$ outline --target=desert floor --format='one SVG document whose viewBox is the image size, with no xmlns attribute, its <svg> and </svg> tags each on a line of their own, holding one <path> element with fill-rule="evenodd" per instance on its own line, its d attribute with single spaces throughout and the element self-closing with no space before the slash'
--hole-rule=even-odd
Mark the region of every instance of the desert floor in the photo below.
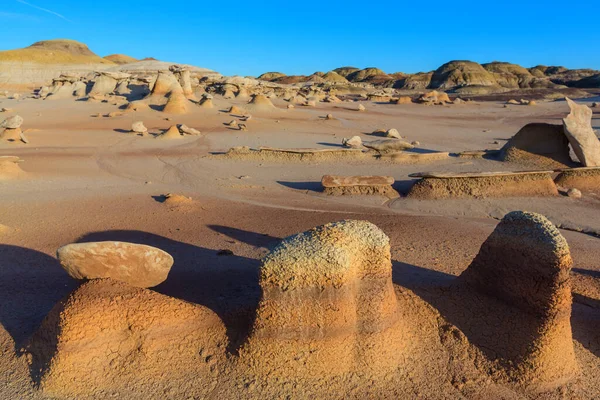
<svg viewBox="0 0 600 400">
<path fill-rule="evenodd" d="M 600 266 L 598 262 L 600 194 L 585 194 L 580 200 L 567 197 L 453 200 L 430 201 L 361 196 L 331 198 L 319 192 L 322 175 L 388 175 L 395 178 L 397 191 L 405 194 L 412 181 L 408 174 L 423 171 L 507 171 L 527 168 L 491 160 L 451 157 L 446 160 L 422 164 L 401 164 L 383 160 L 361 161 L 337 160 L 315 162 L 232 159 L 222 154 L 232 146 L 303 148 L 341 146 L 342 138 L 360 135 L 363 140 L 378 139 L 367 134 L 379 128 L 395 128 L 410 141 L 419 141 L 422 149 L 455 152 L 467 150 L 498 149 L 527 122 L 559 123 L 568 113 L 566 102 L 542 102 L 535 106 L 504 106 L 499 101 L 446 106 L 376 104 L 365 102 L 367 112 L 355 112 L 356 103 L 342 103 L 285 109 L 285 102 L 275 100 L 276 110 L 252 112 L 247 131 L 237 131 L 223 124 L 235 118 L 222 111 L 235 104 L 245 107 L 242 102 L 215 97 L 215 109 L 194 109 L 194 113 L 178 116 L 151 110 L 111 118 L 91 116 L 117 110 L 115 105 L 70 100 L 3 100 L 0 105 L 13 109 L 26 120 L 23 127 L 30 144 L 0 144 L 0 155 L 16 155 L 26 161 L 20 165 L 26 174 L 15 179 L 0 181 L 0 272 L 0 398 L 44 398 L 33 386 L 25 359 L 18 354 L 53 305 L 78 285 L 62 270 L 55 257 L 57 247 L 79 241 L 120 240 L 156 246 L 172 254 L 176 261 L 167 281 L 153 290 L 209 307 L 229 325 L 246 326 L 248 311 L 255 307 L 260 293 L 256 278 L 260 260 L 279 239 L 328 222 L 346 219 L 369 219 L 391 238 L 395 285 L 417 293 L 429 285 L 451 279 L 466 268 L 502 216 L 513 209 L 543 213 L 561 229 L 572 250 L 575 277 L 592 277 L 597 279 L 574 279 L 573 330 L 576 352 L 584 377 L 580 397 L 600 397 L 600 390 L 592 382 L 600 382 Z M 173 140 L 161 140 L 128 134 L 132 122 L 142 120 L 152 133 L 158 133 L 174 124 L 184 123 L 201 131 L 203 135 Z M 172 206 L 162 202 L 161 194 L 176 193 L 191 197 L 193 202 Z M 221 249 L 230 249 L 234 255 L 217 255 Z M 600 130 L 600 117 L 596 114 L 593 127 Z M 323 118 L 331 112 L 333 120 Z"/>
</svg>

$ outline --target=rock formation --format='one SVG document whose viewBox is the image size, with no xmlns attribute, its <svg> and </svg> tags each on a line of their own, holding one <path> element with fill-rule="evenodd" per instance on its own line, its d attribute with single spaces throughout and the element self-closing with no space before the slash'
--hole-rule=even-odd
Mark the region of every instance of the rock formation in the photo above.
<svg viewBox="0 0 600 400">
<path fill-rule="evenodd" d="M 132 123 L 132 127 L 131 130 L 133 133 L 140 134 L 144 135 L 145 134 L 149 131 L 148 130 L 144 125 L 142 121 L 137 121 Z"/>
<path fill-rule="evenodd" d="M 173 258 L 167 253 L 159 249 L 144 245 L 121 242 L 94 242 L 90 243 L 79 243 L 62 246 L 56 253 L 62 266 L 70 276 L 76 279 L 86 279 L 109 278 L 127 283 L 133 286 L 146 288 L 156 286 L 166 279 L 173 263 Z"/>
<path fill-rule="evenodd" d="M 587 167 L 600 166 L 600 142 L 593 129 L 591 124 L 593 111 L 588 107 L 584 105 L 579 105 L 568 98 L 566 99 L 571 111 L 569 115 L 563 119 L 564 131 L 574 151 L 582 165 Z"/>
<path fill-rule="evenodd" d="M 183 93 L 183 89 L 179 83 L 175 75 L 168 71 L 159 71 L 151 91 L 151 96 L 163 97 L 172 92 L 178 92 Z"/>
<path fill-rule="evenodd" d="M 203 108 L 214 108 L 214 105 L 212 100 L 213 98 L 213 96 L 208 94 L 204 94 L 198 105 Z"/>
<path fill-rule="evenodd" d="M 172 91 L 169 95 L 167 102 L 163 108 L 163 112 L 171 114 L 185 114 L 189 112 L 191 107 L 191 104 L 182 91 Z"/>
<path fill-rule="evenodd" d="M 555 179 L 556 185 L 565 188 L 577 188 L 577 189 L 589 192 L 598 192 L 600 189 L 600 167 L 586 167 L 582 168 L 578 168 L 566 169 L 560 172 L 558 176 Z"/>
<path fill-rule="evenodd" d="M 185 67 L 177 65 L 172 65 L 169 69 L 174 74 L 180 85 L 186 98 L 191 99 L 195 99 L 194 93 L 192 87 L 190 73 L 189 69 Z"/>
<path fill-rule="evenodd" d="M 265 95 L 259 94 L 255 94 L 249 104 L 250 105 L 255 109 L 264 109 L 266 110 L 275 108 L 275 107 L 269 98 L 268 99 Z"/>
<path fill-rule="evenodd" d="M 412 186 L 407 196 L 419 199 L 477 198 L 498 197 L 529 197 L 558 196 L 558 190 L 552 178 L 553 171 L 530 171 L 526 172 L 459 173 L 434 173 L 412 174 L 410 176 L 422 178 Z"/>
<path fill-rule="evenodd" d="M 351 148 L 355 148 L 357 149 L 362 147 L 362 140 L 360 136 L 353 136 L 353 137 L 349 139 L 347 138 L 343 138 L 342 143 L 343 146 Z"/>
<path fill-rule="evenodd" d="M 393 177 L 387 176 L 342 176 L 326 175 L 322 177 L 321 183 L 324 189 L 325 194 L 336 196 L 347 195 L 379 195 L 391 198 L 395 198 L 400 197 L 399 193 L 391 187 L 395 181 Z"/>
<path fill-rule="evenodd" d="M 147 289 L 137 288 L 109 279 L 96 279 L 83 284 L 53 308 L 31 340 L 27 348 L 32 360 L 31 368 L 44 393 L 52 397 L 71 398 L 103 397 L 114 391 L 127 392 L 130 387 L 150 392 L 160 388 L 165 391 L 172 385 L 187 385 L 191 373 L 197 385 L 205 389 L 201 396 L 208 396 L 212 390 L 218 371 L 214 366 L 224 361 L 227 342 L 226 329 L 217 315 L 205 307 L 165 296 Z"/>
<path fill-rule="evenodd" d="M 27 139 L 24 136 L 21 127 L 24 121 L 23 118 L 18 115 L 14 115 L 4 120 L 0 125 L 0 129 L 2 129 L 2 132 L 0 132 L 0 140 L 3 140 L 11 142 L 19 142 L 28 143 Z"/>
<path fill-rule="evenodd" d="M 363 142 L 363 146 L 376 151 L 380 153 L 387 153 L 401 151 L 414 148 L 414 146 L 407 142 L 397 139 L 383 139 L 381 140 L 376 140 L 367 142 Z"/>
<path fill-rule="evenodd" d="M 286 239 L 263 259 L 259 277 L 262 295 L 249 339 L 240 352 L 242 359 L 269 373 L 285 375 L 292 372 L 297 377 L 331 376 L 367 368 L 372 373 L 397 367 L 402 347 L 402 334 L 395 328 L 401 323 L 398 319 L 397 302 L 392 283 L 389 238 L 370 222 L 349 220 L 325 225 Z"/>
<path fill-rule="evenodd" d="M 175 139 L 179 139 L 183 138 L 183 137 L 179 129 L 176 125 L 173 125 L 167 130 L 163 133 L 155 137 L 158 139 L 163 139 L 168 140 Z"/>
<path fill-rule="evenodd" d="M 460 281 L 484 295 L 494 297 L 515 310 L 511 317 L 504 320 L 497 316 L 496 334 L 486 338 L 473 338 L 495 352 L 502 367 L 506 368 L 510 377 L 527 386 L 543 390 L 561 385 L 574 377 L 578 370 L 574 352 L 570 320 L 572 298 L 571 294 L 570 273 L 573 264 L 567 242 L 553 224 L 539 214 L 518 211 L 507 214 L 482 246 L 478 254 L 466 271 L 459 277 Z M 480 322 L 480 333 L 484 335 L 485 325 Z"/>
<path fill-rule="evenodd" d="M 501 150 L 499 160 L 505 161 L 514 162 L 533 167 L 542 168 L 562 168 L 573 164 L 569 154 L 569 142 L 565 134 L 562 126 L 543 123 L 531 123 L 520 129 L 519 132 L 508 141 Z"/>
<path fill-rule="evenodd" d="M 131 76 L 128 74 L 115 72 L 101 71 L 95 81 L 94 85 L 90 91 L 89 95 L 107 95 L 113 93 L 116 89 L 120 81 L 124 81 Z"/>
</svg>

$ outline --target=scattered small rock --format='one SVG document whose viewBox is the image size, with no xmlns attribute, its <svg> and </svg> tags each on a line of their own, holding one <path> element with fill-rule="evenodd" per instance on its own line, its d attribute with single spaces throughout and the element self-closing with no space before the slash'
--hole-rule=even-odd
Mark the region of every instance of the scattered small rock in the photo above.
<svg viewBox="0 0 600 400">
<path fill-rule="evenodd" d="M 342 140 L 342 144 L 344 147 L 355 148 L 361 148 L 362 146 L 362 139 L 358 136 L 353 136 L 353 137 L 349 139 L 347 138 L 343 138 Z"/>
<path fill-rule="evenodd" d="M 361 104 L 360 103 L 357 109 L 357 110 L 363 112 L 361 111 L 366 111 L 366 108 Z"/>
<path fill-rule="evenodd" d="M 331 114 L 327 114 L 326 117 L 327 120 L 331 120 L 333 119 L 333 115 Z"/>
<path fill-rule="evenodd" d="M 567 191 L 567 196 L 571 198 L 581 198 L 582 196 L 582 195 L 581 191 L 575 188 L 572 188 Z"/>
<path fill-rule="evenodd" d="M 135 121 L 137 122 L 133 122 L 132 125 L 131 131 L 135 133 L 137 133 L 144 134 L 148 132 L 148 130 L 144 125 L 142 121 Z"/>
<path fill-rule="evenodd" d="M 401 139 L 402 137 L 396 129 L 393 128 L 386 131 L 386 135 L 384 136 L 392 138 Z"/>
<path fill-rule="evenodd" d="M 18 115 L 15 115 L 10 117 L 5 120 L 0 124 L 0 128 L 15 129 L 20 128 L 24 121 L 23 118 Z"/>
</svg>

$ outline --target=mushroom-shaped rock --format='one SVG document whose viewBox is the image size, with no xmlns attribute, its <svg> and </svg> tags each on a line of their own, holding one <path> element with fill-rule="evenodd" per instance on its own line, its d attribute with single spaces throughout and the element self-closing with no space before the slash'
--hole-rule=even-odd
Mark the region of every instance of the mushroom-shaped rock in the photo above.
<svg viewBox="0 0 600 400">
<path fill-rule="evenodd" d="M 578 370 L 574 352 L 570 320 L 572 302 L 570 274 L 572 261 L 568 244 L 555 226 L 542 215 L 528 212 L 516 211 L 506 215 L 483 244 L 477 256 L 459 279 L 471 288 L 482 294 L 496 298 L 514 310 L 506 320 L 494 319 L 496 333 L 490 337 L 483 330 L 485 324 L 480 323 L 481 338 L 473 337 L 485 348 L 491 349 L 512 376 L 528 385 L 546 388 L 560 385 L 574 377 Z"/>
<path fill-rule="evenodd" d="M 566 99 L 571 111 L 569 115 L 563 119 L 564 131 L 575 153 L 582 164 L 587 167 L 596 166 L 600 166 L 600 143 L 592 127 L 592 110 L 585 105 L 580 105 L 568 98 Z"/>
<path fill-rule="evenodd" d="M 190 99 L 194 97 L 194 93 L 192 88 L 191 81 L 190 72 L 188 68 L 178 65 L 174 65 L 169 68 L 174 75 L 178 81 L 186 98 Z"/>
<path fill-rule="evenodd" d="M 214 108 L 214 106 L 211 95 L 206 95 L 208 96 L 203 96 L 199 103 L 199 106 L 203 108 Z"/>
<path fill-rule="evenodd" d="M 211 384 L 217 377 L 218 371 L 214 366 L 224 362 L 228 341 L 224 324 L 216 314 L 206 307 L 166 296 L 147 289 L 133 287 L 110 279 L 97 279 L 83 284 L 52 309 L 28 344 L 27 349 L 32 361 L 31 368 L 40 377 L 40 387 L 46 396 L 54 398 L 92 398 L 101 393 L 131 393 L 131 389 L 152 385 L 152 389 L 167 392 L 172 385 L 185 385 L 192 375 L 196 381 L 195 396 L 208 397 L 214 388 Z"/>
<path fill-rule="evenodd" d="M 362 368 L 397 368 L 402 346 L 402 334 L 394 329 L 399 322 L 396 297 L 391 278 L 390 240 L 379 228 L 367 221 L 346 220 L 321 226 L 285 239 L 263 259 L 259 278 L 262 294 L 249 340 L 242 350 L 242 359 L 247 355 L 269 359 L 265 366 L 275 373 L 286 373 L 293 371 L 310 376 L 330 376 Z M 334 359 L 335 363 L 327 362 Z"/>
<path fill-rule="evenodd" d="M 158 75 L 151 92 L 151 96 L 164 96 L 172 92 L 178 92 L 183 93 L 183 89 L 180 84 L 175 75 L 168 71 L 159 71 Z"/>
<path fill-rule="evenodd" d="M 137 122 L 133 122 L 132 125 L 131 131 L 135 133 L 144 134 L 148 132 L 148 130 L 144 125 L 142 121 L 135 121 Z"/>
<path fill-rule="evenodd" d="M 58 249 L 57 256 L 62 266 L 70 276 L 76 279 L 86 279 L 109 278 L 124 282 L 133 286 L 146 288 L 155 286 L 165 281 L 173 263 L 173 258 L 167 253 L 160 249 L 145 245 L 122 242 L 96 242 L 69 244 Z"/>
</svg>

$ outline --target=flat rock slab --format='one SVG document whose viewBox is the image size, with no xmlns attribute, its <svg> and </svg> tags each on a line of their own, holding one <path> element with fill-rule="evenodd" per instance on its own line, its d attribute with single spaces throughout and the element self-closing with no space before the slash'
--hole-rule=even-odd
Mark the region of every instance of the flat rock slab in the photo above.
<svg viewBox="0 0 600 400">
<path fill-rule="evenodd" d="M 363 152 L 359 149 L 325 149 L 303 148 L 291 149 L 281 148 L 263 147 L 259 147 L 258 150 L 263 151 L 279 152 L 290 153 L 304 154 L 325 153 L 337 153 L 358 152 Z"/>
<path fill-rule="evenodd" d="M 516 172 L 508 171 L 498 171 L 496 172 L 471 172 L 461 173 L 439 172 L 421 172 L 409 174 L 409 177 L 416 178 L 429 178 L 440 179 L 463 178 L 474 178 L 497 177 L 504 176 L 523 175 L 546 174 L 550 174 L 554 171 L 514 171 Z"/>
<path fill-rule="evenodd" d="M 384 139 L 380 140 L 376 140 L 367 142 L 363 142 L 363 146 L 367 148 L 375 150 L 379 152 L 395 152 L 414 148 L 413 144 L 397 139 Z"/>
<path fill-rule="evenodd" d="M 397 163 L 412 164 L 428 162 L 442 160 L 446 159 L 450 157 L 450 152 L 430 152 L 426 153 L 404 152 L 395 152 L 397 153 L 383 154 L 380 156 L 385 158 Z"/>
<path fill-rule="evenodd" d="M 321 182 L 324 187 L 341 187 L 364 186 L 390 186 L 395 182 L 394 178 L 389 176 L 346 176 L 324 175 Z"/>
<path fill-rule="evenodd" d="M 58 249 L 57 256 L 62 266 L 70 276 L 76 279 L 86 279 L 109 278 L 121 281 L 133 286 L 144 288 L 156 286 L 166 279 L 174 261 L 171 255 L 160 249 L 144 245 L 122 242 L 98 242 L 69 244 Z"/>
</svg>

